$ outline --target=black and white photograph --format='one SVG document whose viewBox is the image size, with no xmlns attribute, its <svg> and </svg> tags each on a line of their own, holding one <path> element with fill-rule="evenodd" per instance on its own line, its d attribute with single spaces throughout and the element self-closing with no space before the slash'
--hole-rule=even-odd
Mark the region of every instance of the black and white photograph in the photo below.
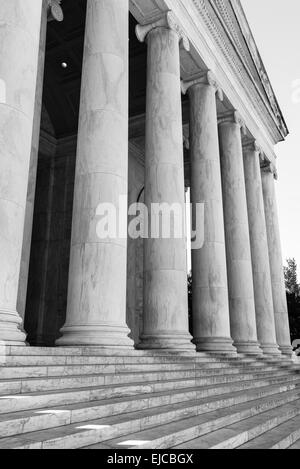
<svg viewBox="0 0 300 469">
<path fill-rule="evenodd" d="M 201 467 L 201 450 L 300 450 L 300 148 L 300 0 L 83 0 L 0 0 L 0 450 L 101 450 L 97 462 L 104 467 L 152 468 L 178 465 Z"/>
</svg>

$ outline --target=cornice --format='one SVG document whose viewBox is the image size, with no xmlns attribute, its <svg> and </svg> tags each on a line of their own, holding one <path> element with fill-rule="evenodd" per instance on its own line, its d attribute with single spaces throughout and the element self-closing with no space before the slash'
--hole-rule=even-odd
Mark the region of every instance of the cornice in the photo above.
<svg viewBox="0 0 300 469">
<path fill-rule="evenodd" d="M 222 17 L 216 14 L 216 7 L 215 0 L 192 0 L 200 16 L 205 23 L 213 39 L 217 46 L 223 53 L 227 63 L 243 88 L 253 102 L 261 117 L 265 115 L 268 110 L 269 117 L 276 126 L 282 138 L 286 137 L 287 133 L 286 127 L 282 125 L 282 121 L 278 119 L 278 115 L 274 113 L 274 110 L 271 106 L 270 101 L 267 101 L 253 79 L 244 57 L 242 57 L 234 41 L 224 26 Z M 269 129 L 273 133 L 273 137 L 278 140 L 274 133 L 274 128 L 268 123 L 267 125 Z M 230 0 L 227 0 L 228 5 L 226 5 L 227 9 L 231 4 Z M 270 83 L 268 88 L 271 88 Z M 224 4 L 223 9 L 224 12 Z"/>
<path fill-rule="evenodd" d="M 246 16 L 242 6 L 240 0 L 230 0 L 231 5 L 239 23 L 244 39 L 248 47 L 249 51 L 262 85 L 267 96 L 271 107 L 273 111 L 278 123 L 282 130 L 285 137 L 286 137 L 288 133 L 288 129 L 285 122 L 280 108 L 275 94 L 263 62 L 258 49 L 250 27 Z M 217 2 L 224 3 L 224 0 L 216 0 Z"/>
</svg>

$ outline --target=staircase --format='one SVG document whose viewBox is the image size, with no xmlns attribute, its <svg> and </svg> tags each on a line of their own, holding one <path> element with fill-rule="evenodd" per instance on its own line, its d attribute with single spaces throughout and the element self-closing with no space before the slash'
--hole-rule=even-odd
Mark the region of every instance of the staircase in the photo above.
<svg viewBox="0 0 300 469">
<path fill-rule="evenodd" d="M 109 352 L 95 348 L 29 348 L 8 347 L 4 359 L 0 363 L 0 449 L 65 449 L 69 448 L 102 449 L 260 449 L 283 448 L 300 449 L 300 367 L 285 358 L 261 358 L 237 356 L 213 356 L 206 354 L 188 355 L 134 351 Z"/>
</svg>

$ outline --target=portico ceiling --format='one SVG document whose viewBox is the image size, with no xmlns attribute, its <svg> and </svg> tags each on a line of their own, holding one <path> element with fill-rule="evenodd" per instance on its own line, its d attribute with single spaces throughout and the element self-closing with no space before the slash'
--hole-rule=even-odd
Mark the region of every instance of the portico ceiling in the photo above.
<svg viewBox="0 0 300 469">
<path fill-rule="evenodd" d="M 44 103 L 58 138 L 76 133 L 78 124 L 78 119 L 82 63 L 84 38 L 85 22 L 86 0 L 63 0 L 64 20 L 61 24 L 54 21 L 48 24 L 44 87 Z M 146 45 L 141 43 L 136 39 L 135 32 L 136 21 L 130 14 L 129 30 L 130 46 L 130 116 L 145 113 L 146 66 Z M 66 68 L 62 67 L 63 62 L 67 64 Z"/>
<path fill-rule="evenodd" d="M 202 69 L 210 69 L 214 71 L 225 93 L 224 105 L 218 102 L 218 112 L 221 113 L 231 108 L 237 108 L 241 113 L 251 134 L 257 136 L 270 159 L 274 159 L 273 146 L 287 135 L 288 131 L 239 0 L 187 0 L 183 1 L 165 0 L 130 0 L 130 26 L 129 30 L 130 48 L 130 117 L 141 116 L 145 113 L 146 69 L 146 45 L 138 42 L 134 30 L 137 21 L 146 22 L 172 7 L 175 13 L 181 20 L 183 29 L 187 32 L 191 43 L 191 52 L 182 54 L 182 74 L 184 79 Z M 63 0 L 62 4 L 65 18 L 62 23 L 50 22 L 48 26 L 44 89 L 44 103 L 55 130 L 56 138 L 76 133 L 78 124 L 78 118 L 85 20 L 86 0 Z M 62 67 L 63 62 L 67 63 L 67 68 Z"/>
</svg>

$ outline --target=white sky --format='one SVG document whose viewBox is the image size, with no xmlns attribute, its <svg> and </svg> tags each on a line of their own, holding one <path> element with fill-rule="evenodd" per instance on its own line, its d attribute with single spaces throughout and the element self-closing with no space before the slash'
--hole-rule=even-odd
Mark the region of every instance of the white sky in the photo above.
<svg viewBox="0 0 300 469">
<path fill-rule="evenodd" d="M 276 184 L 282 243 L 284 260 L 288 257 L 295 257 L 298 264 L 298 270 L 300 274 L 300 166 L 300 33 L 299 21 L 300 17 L 300 0 L 294 0 L 250 0 L 241 0 L 259 50 L 289 129 L 290 134 L 286 141 L 277 146 L 279 180 Z"/>
</svg>

